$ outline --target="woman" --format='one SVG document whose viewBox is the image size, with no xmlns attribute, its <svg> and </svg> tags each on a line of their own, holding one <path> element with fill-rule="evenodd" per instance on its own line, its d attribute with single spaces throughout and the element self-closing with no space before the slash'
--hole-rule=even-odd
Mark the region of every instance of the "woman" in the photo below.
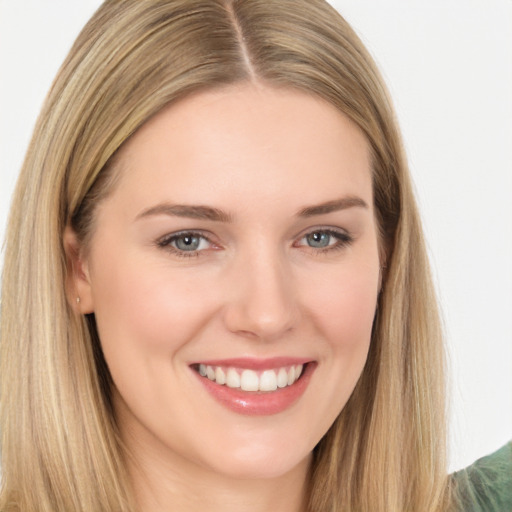
<svg viewBox="0 0 512 512">
<path fill-rule="evenodd" d="M 357 37 L 333 9 L 319 1 L 168 1 L 148 2 L 107 0 L 83 30 L 60 71 L 40 117 L 17 188 L 8 231 L 2 297 L 2 369 L 3 489 L 0 510 L 196 510 L 201 506 L 258 510 L 447 510 L 456 505 L 452 481 L 445 475 L 443 348 L 419 220 L 392 109 L 375 66 Z M 466 500 L 470 490 L 458 483 Z"/>
</svg>

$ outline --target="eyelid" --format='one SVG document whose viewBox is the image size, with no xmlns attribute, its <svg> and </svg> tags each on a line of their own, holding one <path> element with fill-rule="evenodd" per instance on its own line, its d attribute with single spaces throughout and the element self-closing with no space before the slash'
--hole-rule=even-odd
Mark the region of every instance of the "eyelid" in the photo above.
<svg viewBox="0 0 512 512">
<path fill-rule="evenodd" d="M 210 249 L 218 249 L 222 247 L 212 239 L 213 236 L 209 233 L 202 230 L 186 229 L 166 234 L 156 240 L 155 244 L 158 248 L 166 250 L 179 257 L 198 257 L 204 252 Z M 354 240 L 353 235 L 345 229 L 331 226 L 315 226 L 305 230 L 295 238 L 292 246 L 298 248 L 304 248 L 315 254 L 322 254 L 327 252 L 339 250 L 351 245 Z M 185 235 L 201 238 L 209 243 L 209 248 L 186 251 L 173 246 L 172 242 Z M 313 247 L 305 243 L 299 243 L 312 233 L 325 233 L 334 238 L 336 242 L 324 247 Z"/>
<path fill-rule="evenodd" d="M 330 233 L 336 235 L 352 237 L 351 233 L 346 229 L 335 226 L 327 225 L 319 225 L 315 226 L 309 227 L 298 234 L 295 238 L 296 240 L 301 239 L 310 234 L 317 232 L 323 232 Z"/>
<path fill-rule="evenodd" d="M 210 241 L 210 237 L 202 230 L 190 229 L 181 230 L 174 232 L 168 233 L 158 238 L 156 241 L 157 244 L 166 244 L 173 240 L 182 236 L 188 235 L 200 237 Z"/>
<path fill-rule="evenodd" d="M 354 236 L 348 231 L 339 227 L 327 226 L 315 226 L 304 231 L 295 239 L 294 246 L 297 247 L 302 247 L 308 249 L 317 254 L 342 249 L 354 242 Z M 300 242 L 309 235 L 315 233 L 325 233 L 334 237 L 337 241 L 329 246 L 317 248 L 309 246 L 306 244 L 300 244 Z"/>
<path fill-rule="evenodd" d="M 212 248 L 218 248 L 219 246 L 211 239 L 213 238 L 201 230 L 187 229 L 169 233 L 159 238 L 155 241 L 155 245 L 159 248 L 170 252 L 180 257 L 196 257 L 206 250 L 206 249 L 194 250 L 187 251 L 181 250 L 173 246 L 171 243 L 179 238 L 187 235 L 204 239 L 213 247 L 209 247 L 208 249 Z"/>
</svg>

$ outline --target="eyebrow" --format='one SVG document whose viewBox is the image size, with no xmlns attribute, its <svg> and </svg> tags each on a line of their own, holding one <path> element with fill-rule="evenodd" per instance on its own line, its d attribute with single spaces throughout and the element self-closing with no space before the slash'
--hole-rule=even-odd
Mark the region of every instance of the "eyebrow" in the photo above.
<svg viewBox="0 0 512 512">
<path fill-rule="evenodd" d="M 350 196 L 339 199 L 333 200 L 317 205 L 309 206 L 302 209 L 298 212 L 298 217 L 308 217 L 325 214 L 350 208 L 357 207 L 368 209 L 368 204 L 361 198 L 353 196 Z"/>
<path fill-rule="evenodd" d="M 190 218 L 194 219 L 215 221 L 220 222 L 231 222 L 232 216 L 219 209 L 213 207 L 198 205 L 186 205 L 162 203 L 141 212 L 137 217 L 137 219 L 143 218 L 155 215 L 165 215 Z"/>
<path fill-rule="evenodd" d="M 187 205 L 166 203 L 162 203 L 142 211 L 135 219 L 139 219 L 157 215 L 165 215 L 203 220 L 207 220 L 219 222 L 232 222 L 232 216 L 228 213 L 220 209 L 214 207 L 199 205 Z M 302 208 L 297 214 L 298 217 L 308 218 L 313 216 L 320 215 L 355 207 L 368 208 L 367 204 L 362 198 L 350 196 L 339 199 L 328 201 L 323 203 Z"/>
</svg>

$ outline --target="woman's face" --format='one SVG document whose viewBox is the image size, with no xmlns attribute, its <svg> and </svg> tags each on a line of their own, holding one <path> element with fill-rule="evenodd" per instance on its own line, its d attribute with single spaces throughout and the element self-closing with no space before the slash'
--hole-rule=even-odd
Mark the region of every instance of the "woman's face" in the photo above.
<svg viewBox="0 0 512 512">
<path fill-rule="evenodd" d="M 195 467 L 221 474 L 254 478 L 278 476 L 308 464 L 310 454 L 346 403 L 362 371 L 367 356 L 379 284 L 379 259 L 368 145 L 362 133 L 334 107 L 314 97 L 292 90 L 242 85 L 191 96 L 162 111 L 139 130 L 122 149 L 119 167 L 120 179 L 111 195 L 98 206 L 94 232 L 75 280 L 82 313 L 94 312 L 104 354 L 114 382 L 114 403 L 123 438 L 143 458 L 165 461 L 176 468 Z"/>
</svg>

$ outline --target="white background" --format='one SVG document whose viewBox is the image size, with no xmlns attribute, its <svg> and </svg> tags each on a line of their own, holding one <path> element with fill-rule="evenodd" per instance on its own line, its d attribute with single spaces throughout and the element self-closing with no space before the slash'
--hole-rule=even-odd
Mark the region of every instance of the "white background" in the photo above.
<svg viewBox="0 0 512 512">
<path fill-rule="evenodd" d="M 451 367 L 451 406 L 450 469 L 457 469 L 498 448 L 512 437 L 512 0 L 371 0 L 332 0 L 334 4 L 355 28 L 378 62 L 393 96 L 401 125 L 422 212 L 437 285 L 444 314 Z M 0 0 L 0 237 L 3 241 L 10 196 L 36 117 L 53 77 L 81 27 L 99 4 L 99 0 Z"/>
</svg>

